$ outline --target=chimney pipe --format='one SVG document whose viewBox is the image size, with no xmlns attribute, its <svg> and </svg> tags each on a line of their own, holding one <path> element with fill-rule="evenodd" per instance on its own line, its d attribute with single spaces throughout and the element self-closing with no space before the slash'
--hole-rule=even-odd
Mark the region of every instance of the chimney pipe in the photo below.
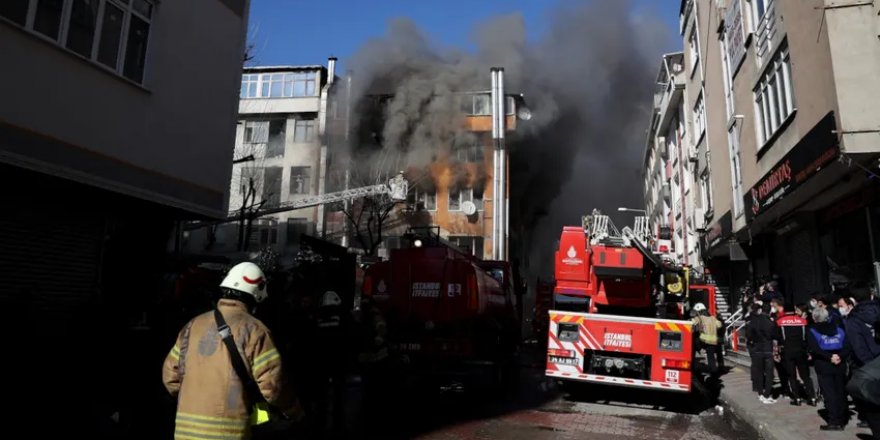
<svg viewBox="0 0 880 440">
<path fill-rule="evenodd" d="M 505 149 L 505 136 L 506 126 L 503 68 L 493 67 L 491 71 L 491 82 L 492 134 L 494 146 L 493 169 L 493 260 L 507 260 L 507 187 L 507 153 Z"/>
<path fill-rule="evenodd" d="M 327 83 L 331 85 L 334 81 L 337 58 L 332 56 L 328 58 L 327 70 L 328 74 Z"/>
</svg>

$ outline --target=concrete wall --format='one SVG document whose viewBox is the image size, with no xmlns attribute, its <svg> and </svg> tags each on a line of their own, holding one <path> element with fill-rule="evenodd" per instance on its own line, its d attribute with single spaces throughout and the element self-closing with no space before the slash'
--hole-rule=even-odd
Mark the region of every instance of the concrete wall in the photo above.
<svg viewBox="0 0 880 440">
<path fill-rule="evenodd" d="M 880 91 L 880 40 L 880 3 L 876 2 L 872 5 L 859 1 L 824 0 L 825 7 L 837 6 L 826 10 L 826 26 L 831 54 L 831 63 L 838 102 L 839 114 L 839 128 L 842 133 L 842 147 L 848 153 L 875 152 L 880 150 Z M 862 4 L 859 6 L 843 7 L 854 4 Z"/>
<path fill-rule="evenodd" d="M 0 127 L 21 134 L 0 142 L 0 160 L 134 195 L 202 214 L 218 216 L 226 212 L 244 39 L 247 27 L 247 1 L 238 12 L 219 0 L 190 0 L 185 2 L 162 2 L 155 5 L 151 26 L 144 85 L 137 85 L 98 65 L 5 21 L 0 23 L 0 59 L 6 60 L 0 73 Z"/>
</svg>

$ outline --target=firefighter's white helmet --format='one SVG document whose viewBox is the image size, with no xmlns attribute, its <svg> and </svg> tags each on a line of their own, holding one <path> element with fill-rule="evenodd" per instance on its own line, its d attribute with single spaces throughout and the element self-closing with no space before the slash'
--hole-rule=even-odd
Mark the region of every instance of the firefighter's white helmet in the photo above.
<svg viewBox="0 0 880 440">
<path fill-rule="evenodd" d="M 706 311 L 706 307 L 703 303 L 699 302 L 694 305 L 693 310 L 696 312 Z"/>
<path fill-rule="evenodd" d="M 342 300 L 336 292 L 332 291 L 328 291 L 323 294 L 321 304 L 323 306 L 337 306 L 341 304 Z"/>
<path fill-rule="evenodd" d="M 253 263 L 249 262 L 244 262 L 238 264 L 230 269 L 227 275 L 221 283 L 219 287 L 231 289 L 253 296 L 258 304 L 267 297 L 265 276 L 260 267 Z"/>
</svg>

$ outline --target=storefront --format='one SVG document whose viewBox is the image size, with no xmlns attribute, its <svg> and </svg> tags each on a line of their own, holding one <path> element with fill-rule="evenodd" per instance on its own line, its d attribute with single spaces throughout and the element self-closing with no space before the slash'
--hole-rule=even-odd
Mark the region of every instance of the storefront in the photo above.
<svg viewBox="0 0 880 440">
<path fill-rule="evenodd" d="M 827 258 L 844 260 L 847 265 L 853 265 L 861 277 L 871 266 L 871 256 L 868 245 L 865 209 L 838 209 L 849 200 L 876 183 L 869 181 L 850 164 L 840 160 L 841 150 L 836 133 L 835 112 L 829 112 L 779 161 L 750 189 L 744 198 L 744 203 L 747 226 L 735 234 L 747 250 L 753 276 L 758 279 L 778 275 L 787 301 L 792 304 L 805 303 L 812 294 L 830 290 L 829 268 L 836 265 Z M 855 210 L 861 213 L 861 223 L 857 223 Z"/>
</svg>

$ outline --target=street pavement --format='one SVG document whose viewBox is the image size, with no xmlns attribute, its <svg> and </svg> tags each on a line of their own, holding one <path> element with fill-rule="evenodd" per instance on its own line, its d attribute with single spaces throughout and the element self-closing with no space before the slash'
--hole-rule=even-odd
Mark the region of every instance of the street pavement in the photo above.
<svg viewBox="0 0 880 440">
<path fill-rule="evenodd" d="M 630 406 L 624 402 L 585 402 L 557 399 L 537 408 L 516 411 L 496 417 L 466 422 L 415 437 L 420 440 L 484 440 L 495 439 L 526 440 L 568 440 L 592 438 L 613 439 L 682 439 L 721 440 L 743 438 L 724 423 L 723 419 L 710 411 L 703 414 L 687 414 L 664 409 L 636 406 Z M 671 399 L 676 396 L 666 396 Z"/>
<path fill-rule="evenodd" d="M 819 426 L 825 424 L 820 414 L 824 413 L 822 403 L 817 407 L 803 405 L 799 407 L 791 406 L 787 399 L 781 397 L 776 404 L 768 405 L 761 403 L 752 391 L 748 370 L 741 366 L 737 366 L 722 378 L 723 382 L 719 397 L 721 405 L 759 432 L 762 438 L 769 440 L 810 440 L 814 439 L 841 440 L 871 439 L 870 430 L 856 427 L 854 416 L 843 432 L 825 432 L 819 430 Z"/>
<path fill-rule="evenodd" d="M 522 371 L 520 385 L 517 390 L 501 398 L 465 392 L 441 396 L 412 398 L 407 403 L 407 414 L 396 420 L 389 421 L 391 430 L 380 435 L 368 435 L 367 438 L 434 440 L 482 440 L 487 439 L 560 440 L 594 438 L 611 439 L 690 439 L 720 440 L 757 438 L 752 432 L 742 427 L 731 426 L 717 411 L 706 395 L 699 391 L 692 395 L 673 394 L 655 391 L 599 386 L 579 386 L 562 391 L 553 380 L 546 379 L 541 368 L 527 368 Z"/>
</svg>

